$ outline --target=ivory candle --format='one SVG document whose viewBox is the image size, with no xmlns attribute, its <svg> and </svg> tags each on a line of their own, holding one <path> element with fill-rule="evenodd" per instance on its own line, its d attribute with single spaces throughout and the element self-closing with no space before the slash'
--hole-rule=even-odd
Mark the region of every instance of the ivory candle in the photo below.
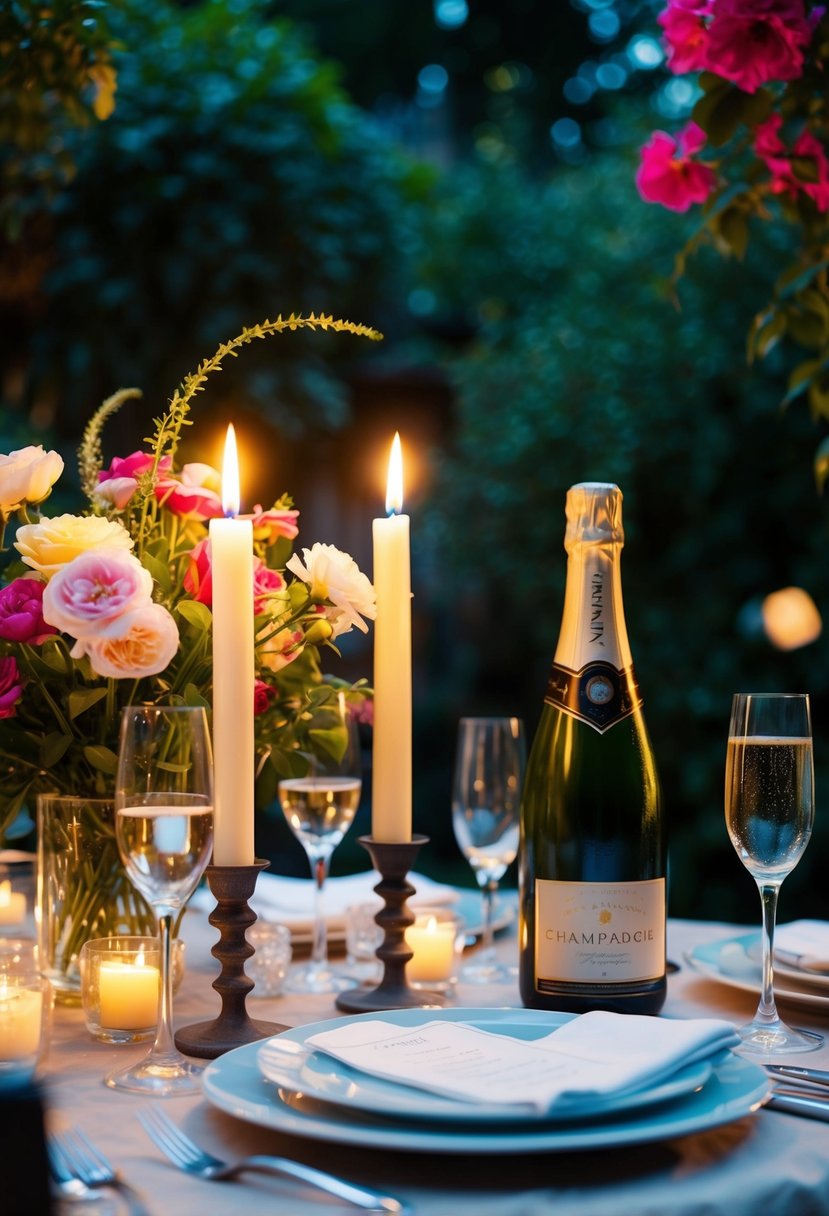
<svg viewBox="0 0 829 1216">
<path fill-rule="evenodd" d="M 101 961 L 98 974 L 100 1010 L 100 1026 L 109 1030 L 138 1030 L 153 1026 L 157 1024 L 160 974 L 159 968 L 139 961 L 125 962 L 113 959 Z"/>
<path fill-rule="evenodd" d="M 457 927 L 453 919 L 443 921 L 434 915 L 425 915 L 416 917 L 414 925 L 409 926 L 405 932 L 405 941 L 413 952 L 413 957 L 406 965 L 406 977 L 411 982 L 436 982 L 450 979 L 454 968 Z"/>
<path fill-rule="evenodd" d="M 12 891 L 10 880 L 5 880 L 0 883 L 0 925 L 18 925 L 25 919 L 27 911 L 26 899 L 24 893 Z"/>
<path fill-rule="evenodd" d="M 409 516 L 402 514 L 402 456 L 399 434 L 395 434 L 389 461 L 386 503 L 387 517 L 373 520 L 374 578 L 376 605 L 374 656 L 374 707 L 372 797 L 372 836 L 380 843 L 401 843 L 410 841 L 412 832 L 412 693 L 410 535 Z"/>
<path fill-rule="evenodd" d="M 253 718 L 255 670 L 254 649 L 253 553 L 252 521 L 236 519 L 240 508 L 239 471 L 234 427 L 228 426 L 222 478 L 222 496 L 226 519 L 211 519 L 209 527 L 213 592 L 213 729 L 214 758 L 214 866 L 252 865 L 254 861 L 254 725 Z"/>
<path fill-rule="evenodd" d="M 0 977 L 0 1061 L 23 1060 L 37 1055 L 40 1043 L 43 1008 L 43 994 L 41 990 L 10 984 L 5 977 Z"/>
</svg>

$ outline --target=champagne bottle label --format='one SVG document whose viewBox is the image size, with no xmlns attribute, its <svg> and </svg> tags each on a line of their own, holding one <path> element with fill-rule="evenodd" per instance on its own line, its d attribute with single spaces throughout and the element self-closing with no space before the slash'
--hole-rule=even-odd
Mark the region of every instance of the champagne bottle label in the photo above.
<svg viewBox="0 0 829 1216">
<path fill-rule="evenodd" d="M 607 984 L 654 980 L 664 975 L 665 943 L 665 879 L 659 878 L 617 884 L 537 879 L 535 886 L 536 920 L 535 985 L 538 992 L 549 991 L 556 981 Z"/>
<path fill-rule="evenodd" d="M 632 666 L 620 671 L 609 662 L 598 660 L 588 663 L 576 672 L 554 661 L 545 697 L 545 702 L 584 722 L 601 734 L 631 715 L 643 703 Z"/>
</svg>

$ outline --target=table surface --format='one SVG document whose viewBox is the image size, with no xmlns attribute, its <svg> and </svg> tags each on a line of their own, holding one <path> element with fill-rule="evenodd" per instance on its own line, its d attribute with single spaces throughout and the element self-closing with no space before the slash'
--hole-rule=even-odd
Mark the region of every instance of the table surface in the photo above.
<svg viewBox="0 0 829 1216">
<path fill-rule="evenodd" d="M 717 1216 L 793 1216 L 829 1216 L 829 1124 L 765 1109 L 715 1130 L 630 1148 L 562 1154 L 469 1156 L 399 1152 L 318 1143 L 250 1125 L 220 1111 L 200 1096 L 164 1100 L 165 1110 L 204 1147 L 229 1160 L 256 1152 L 276 1153 L 325 1168 L 357 1182 L 379 1186 L 409 1201 L 416 1216 L 605 1216 Z M 147 1098 L 106 1089 L 101 1078 L 145 1052 L 146 1046 L 112 1047 L 88 1036 L 80 1009 L 56 1008 L 52 1044 L 43 1075 L 49 1126 L 57 1130 L 77 1125 L 109 1156 L 125 1179 L 139 1191 L 150 1216 L 227 1216 L 275 1210 L 312 1216 L 358 1210 L 298 1192 L 297 1185 L 249 1174 L 234 1183 L 212 1183 L 185 1176 L 164 1161 L 135 1118 Z M 668 955 L 682 965 L 670 978 L 664 1013 L 673 1017 L 719 1016 L 738 1024 L 752 1017 L 757 1002 L 751 995 L 699 976 L 685 962 L 686 950 L 743 932 L 746 928 L 707 922 L 671 921 L 668 927 Z M 217 937 L 203 913 L 189 912 L 184 920 L 188 970 L 174 1006 L 177 1027 L 216 1015 L 220 1001 L 211 986 L 219 967 L 208 951 Z M 250 1016 L 295 1026 L 336 1016 L 332 997 L 287 996 L 247 999 Z M 460 1006 L 519 1006 L 517 987 L 510 983 L 486 988 L 460 984 L 453 1004 Z M 829 1020 L 822 1010 L 780 1005 L 789 1022 L 829 1033 Z M 126 1210 L 115 1200 L 63 1207 L 79 1216 L 85 1208 L 99 1216 Z M 499 936 L 498 951 L 506 959 L 516 958 L 515 927 Z M 829 1069 L 829 1045 L 807 1056 L 791 1058 Z"/>
</svg>

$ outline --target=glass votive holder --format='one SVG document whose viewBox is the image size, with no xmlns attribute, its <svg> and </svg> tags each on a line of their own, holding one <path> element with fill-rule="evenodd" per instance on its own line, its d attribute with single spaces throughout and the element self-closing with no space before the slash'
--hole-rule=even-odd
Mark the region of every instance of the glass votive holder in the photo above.
<svg viewBox="0 0 829 1216">
<path fill-rule="evenodd" d="M 20 876 L 20 867 L 13 867 L 2 865 L 0 869 L 0 936 L 20 934 L 28 919 L 31 906 L 31 882 L 26 883 Z"/>
<path fill-rule="evenodd" d="M 282 924 L 259 919 L 246 930 L 246 938 L 256 952 L 246 963 L 246 972 L 256 985 L 249 995 L 253 997 L 271 997 L 281 994 L 292 955 L 291 935 L 289 928 Z"/>
<path fill-rule="evenodd" d="M 405 930 L 406 942 L 413 951 L 413 957 L 406 965 L 406 979 L 412 988 L 445 991 L 449 990 L 457 981 L 459 966 L 465 943 L 465 922 L 463 917 L 450 907 L 440 906 L 428 907 L 422 906 L 415 909 L 415 922 Z"/>
<path fill-rule="evenodd" d="M 10 1089 L 29 1084 L 47 1051 L 51 1023 L 52 989 L 48 980 L 33 972 L 6 972 L 0 973 L 0 1089 Z"/>
<path fill-rule="evenodd" d="M 38 975 L 40 971 L 38 960 L 39 956 L 37 943 L 33 938 L 8 936 L 0 938 L 0 980 L 5 975 Z"/>
<path fill-rule="evenodd" d="M 361 981 L 370 982 L 381 977 L 382 965 L 376 954 L 376 950 L 383 942 L 384 932 L 375 919 L 377 912 L 384 906 L 382 900 L 378 899 L 348 906 L 345 911 L 346 961 L 350 974 Z"/>
<path fill-rule="evenodd" d="M 127 935 L 88 940 L 82 947 L 79 962 L 81 978 L 81 999 L 88 1031 L 99 1040 L 116 1044 L 135 1043 L 154 1039 L 157 1026 L 161 965 L 160 946 L 157 938 Z M 174 992 L 178 987 L 184 974 L 184 944 L 178 938 L 172 942 L 172 978 Z"/>
</svg>

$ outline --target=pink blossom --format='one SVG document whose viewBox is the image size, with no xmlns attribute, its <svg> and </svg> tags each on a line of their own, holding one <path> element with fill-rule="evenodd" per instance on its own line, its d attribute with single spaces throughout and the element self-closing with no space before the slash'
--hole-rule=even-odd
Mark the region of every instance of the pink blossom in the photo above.
<svg viewBox="0 0 829 1216">
<path fill-rule="evenodd" d="M 295 509 L 281 509 L 273 508 L 265 510 L 257 503 L 251 515 L 242 515 L 241 518 L 252 520 L 254 539 L 259 542 L 271 545 L 281 538 L 292 540 L 298 535 L 298 527 L 296 521 L 299 515 L 299 511 Z"/>
<path fill-rule="evenodd" d="M 56 573 L 46 587 L 43 596 L 43 616 L 48 623 L 76 638 L 120 636 L 124 629 L 122 617 L 150 602 L 152 591 L 152 579 L 149 573 L 134 556 L 122 550 L 100 548 L 76 557 Z"/>
<path fill-rule="evenodd" d="M 183 585 L 188 594 L 195 600 L 210 607 L 212 603 L 212 571 L 209 536 L 200 541 L 190 552 L 188 559 L 188 565 L 183 580 Z"/>
<path fill-rule="evenodd" d="M 23 680 L 16 661 L 14 657 L 0 657 L 0 719 L 10 718 L 16 715 L 16 706 L 23 694 Z"/>
<path fill-rule="evenodd" d="M 716 186 L 716 176 L 710 166 L 693 161 L 692 156 L 705 144 L 705 134 L 697 124 L 690 122 L 678 135 L 676 140 L 664 132 L 656 131 L 641 151 L 641 162 L 636 177 L 636 183 L 640 194 L 646 201 L 659 203 L 671 210 L 686 211 L 692 204 L 705 202 Z"/>
<path fill-rule="evenodd" d="M 120 632 L 116 634 L 101 633 L 78 640 L 71 652 L 73 658 L 88 656 L 93 670 L 102 677 L 138 679 L 158 674 L 166 669 L 178 650 L 179 636 L 175 622 L 169 611 L 161 605 L 150 602 L 125 613 L 119 620 Z"/>
<path fill-rule="evenodd" d="M 165 508 L 184 518 L 202 521 L 212 518 L 221 517 L 224 513 L 220 493 L 220 476 L 217 470 L 203 463 L 193 463 L 183 466 L 179 477 L 169 476 L 159 480 L 156 487 L 156 496 Z"/>
<path fill-rule="evenodd" d="M 154 461 L 153 455 L 139 450 L 134 452 L 125 458 L 115 457 L 107 470 L 99 471 L 98 484 L 95 493 L 97 498 L 111 503 L 119 510 L 126 507 L 138 487 L 140 477 L 152 469 Z M 159 461 L 158 474 L 162 476 L 169 473 L 172 466 L 172 457 L 166 456 Z"/>
<path fill-rule="evenodd" d="M 347 705 L 350 716 L 358 723 L 373 726 L 374 720 L 374 704 L 373 697 L 369 696 L 364 696 L 358 702 L 348 701 Z"/>
<path fill-rule="evenodd" d="M 45 584 L 36 578 L 17 578 L 0 591 L 0 638 L 15 642 L 37 646 L 41 644 L 50 636 L 58 631 L 43 620 L 42 603 Z"/>
<path fill-rule="evenodd" d="M 283 590 L 285 586 L 285 582 L 281 574 L 277 571 L 269 568 L 262 559 L 254 558 L 254 605 L 256 614 L 261 613 L 267 609 L 269 597 L 275 592 Z"/>
<path fill-rule="evenodd" d="M 787 194 L 793 198 L 801 193 L 812 199 L 818 211 L 823 213 L 829 210 L 829 161 L 822 143 L 810 130 L 804 129 L 797 138 L 790 153 L 781 139 L 782 117 L 776 113 L 756 128 L 754 150 L 765 163 L 771 175 L 770 190 L 777 194 Z M 814 164 L 815 180 L 806 180 L 795 172 L 792 163 L 793 157 L 801 161 L 813 160 Z"/>
<path fill-rule="evenodd" d="M 267 711 L 276 696 L 276 690 L 271 685 L 260 679 L 256 679 L 254 686 L 254 714 L 258 715 Z"/>
<path fill-rule="evenodd" d="M 802 0 L 758 0 L 749 4 L 744 0 L 716 0 L 714 18 L 709 28 L 705 65 L 707 69 L 732 82 L 745 92 L 752 93 L 767 82 L 793 80 L 800 76 L 803 70 L 804 50 L 810 40 L 812 32 Z"/>
<path fill-rule="evenodd" d="M 665 40 L 668 49 L 667 62 L 670 70 L 677 74 L 702 70 L 707 66 L 706 55 L 708 40 L 708 17 L 712 7 L 711 3 L 696 3 L 692 0 L 671 0 L 668 6 L 658 17 L 659 24 L 663 27 Z"/>
</svg>

